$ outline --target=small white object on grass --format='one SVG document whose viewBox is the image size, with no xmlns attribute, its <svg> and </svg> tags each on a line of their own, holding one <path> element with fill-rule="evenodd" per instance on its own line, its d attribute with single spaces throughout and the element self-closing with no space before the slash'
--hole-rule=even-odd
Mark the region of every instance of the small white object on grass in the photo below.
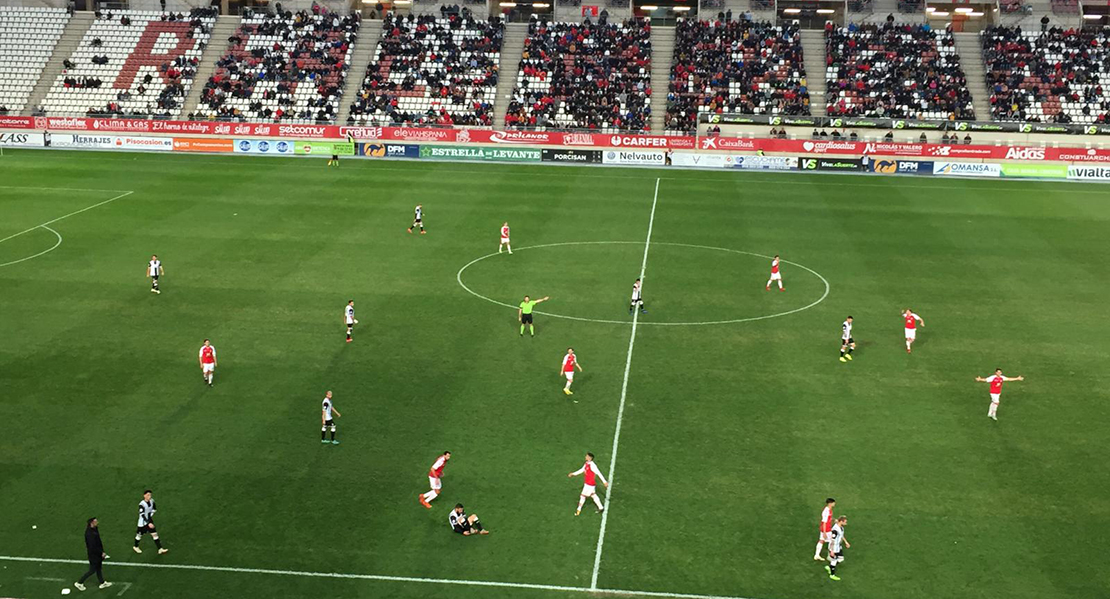
<svg viewBox="0 0 1110 599">
<path fill-rule="evenodd" d="M 61 592 L 62 595 L 66 595 L 70 594 L 71 590 L 68 588 L 63 588 Z"/>
<path fill-rule="evenodd" d="M 33 525 L 32 528 L 33 529 L 37 529 L 37 525 Z"/>
<path fill-rule="evenodd" d="M 354 319 L 354 323 L 357 324 L 360 322 L 356 319 L 355 321 Z"/>
</svg>

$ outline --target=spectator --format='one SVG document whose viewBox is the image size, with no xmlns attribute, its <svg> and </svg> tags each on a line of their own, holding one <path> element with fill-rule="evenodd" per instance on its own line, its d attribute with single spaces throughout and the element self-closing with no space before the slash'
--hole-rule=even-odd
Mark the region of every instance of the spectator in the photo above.
<svg viewBox="0 0 1110 599">
<path fill-rule="evenodd" d="M 928 142 L 928 138 L 925 132 L 922 132 L 920 136 L 919 137 L 919 142 L 923 144 Z"/>
<path fill-rule="evenodd" d="M 811 135 L 811 139 L 816 140 L 817 140 L 821 137 L 817 128 L 815 128 L 812 133 Z"/>
<path fill-rule="evenodd" d="M 894 136 L 893 131 L 894 130 L 888 130 L 888 131 L 884 136 L 884 141 L 890 142 L 893 141 Z"/>
<path fill-rule="evenodd" d="M 963 140 L 964 145 L 969 145 L 972 143 L 972 139 L 970 135 L 969 134 L 965 134 L 965 136 Z M 957 137 L 954 134 L 953 138 Z"/>
<path fill-rule="evenodd" d="M 1041 28 L 1041 32 L 1043 33 L 1047 32 L 1048 27 L 1050 20 L 1047 14 L 1045 14 L 1040 21 Z"/>
<path fill-rule="evenodd" d="M 849 136 L 849 140 L 854 142 L 859 140 L 858 139 L 859 135 L 858 137 L 857 131 L 852 130 Z"/>
<path fill-rule="evenodd" d="M 834 73 L 827 79 L 826 112 L 831 116 L 863 116 L 892 118 L 949 119 L 969 120 L 974 118 L 970 94 L 955 46 L 955 39 L 950 31 L 937 32 L 925 25 L 895 25 L 889 22 L 883 27 L 871 25 L 826 30 L 827 67 Z"/>
</svg>

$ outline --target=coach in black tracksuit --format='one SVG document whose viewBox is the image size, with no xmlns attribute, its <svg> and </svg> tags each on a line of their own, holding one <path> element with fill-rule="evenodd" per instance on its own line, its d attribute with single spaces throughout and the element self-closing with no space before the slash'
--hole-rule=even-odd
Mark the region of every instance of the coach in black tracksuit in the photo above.
<svg viewBox="0 0 1110 599">
<path fill-rule="evenodd" d="M 102 571 L 102 566 L 105 555 L 98 528 L 98 519 L 94 517 L 88 520 L 85 535 L 85 541 L 90 568 L 80 579 L 74 586 L 80 590 L 84 590 L 83 582 L 95 573 L 100 583 L 100 588 L 106 588 L 112 584 L 105 581 Z"/>
</svg>

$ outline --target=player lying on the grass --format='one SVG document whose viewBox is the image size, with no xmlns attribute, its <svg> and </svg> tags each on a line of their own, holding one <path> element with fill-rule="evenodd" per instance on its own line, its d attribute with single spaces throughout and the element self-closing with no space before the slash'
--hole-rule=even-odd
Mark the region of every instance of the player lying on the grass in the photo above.
<svg viewBox="0 0 1110 599">
<path fill-rule="evenodd" d="M 216 354 L 215 348 L 211 344 L 209 339 L 205 339 L 203 344 L 199 351 L 198 357 L 198 361 L 201 367 L 203 380 L 210 386 L 212 386 L 214 377 L 214 370 L 217 365 Z"/>
<path fill-rule="evenodd" d="M 422 222 L 422 205 L 418 204 L 415 208 L 414 215 L 414 220 L 412 226 L 408 227 L 408 232 L 412 234 L 413 228 L 419 227 L 421 235 L 426 233 L 424 226 Z"/>
<path fill-rule="evenodd" d="M 344 321 L 347 329 L 346 342 L 350 343 L 352 340 L 353 326 L 359 323 L 355 317 L 354 300 L 349 300 L 344 312 Z"/>
<path fill-rule="evenodd" d="M 997 422 L 997 415 L 1003 383 L 1010 381 L 1024 381 L 1024 376 L 1010 377 L 1003 376 L 1001 368 L 996 368 L 995 373 L 987 377 L 976 377 L 976 382 L 986 382 L 990 383 L 990 395 L 991 401 L 987 416 Z"/>
<path fill-rule="evenodd" d="M 548 296 L 532 301 L 528 295 L 526 295 L 518 308 L 518 320 L 521 324 L 520 331 L 520 336 L 523 336 L 526 324 L 528 327 L 531 335 L 534 336 L 533 310 L 536 304 L 549 300 Z"/>
<path fill-rule="evenodd" d="M 904 319 L 906 349 L 907 353 L 911 353 L 911 347 L 916 338 L 916 328 L 918 322 L 923 328 L 924 324 L 924 320 L 910 309 L 906 308 L 901 312 Z"/>
<path fill-rule="evenodd" d="M 484 529 L 476 514 L 466 515 L 463 504 L 458 503 L 450 513 L 449 518 L 449 523 L 454 532 L 467 536 L 476 534 L 481 535 L 489 534 L 489 531 Z"/>
<path fill-rule="evenodd" d="M 428 474 L 431 491 L 418 496 L 420 502 L 426 509 L 431 509 L 430 502 L 436 498 L 441 492 L 442 488 L 442 484 L 441 480 L 446 463 L 451 457 L 451 451 L 446 451 L 438 457 L 431 467 Z"/>
<path fill-rule="evenodd" d="M 148 264 L 147 275 L 151 279 L 152 283 L 151 292 L 158 294 L 160 294 L 159 283 L 159 277 L 164 274 L 164 270 L 160 261 L 156 255 L 152 255 L 151 259 Z"/>
<path fill-rule="evenodd" d="M 322 420 L 321 439 L 321 443 L 327 443 L 326 434 L 330 427 L 331 438 L 330 443 L 334 445 L 340 444 L 336 437 L 336 427 L 333 417 L 333 412 L 335 417 L 341 417 L 341 414 L 334 407 L 332 400 L 332 391 L 326 391 L 325 397 L 322 402 L 322 411 L 321 416 Z"/>
<path fill-rule="evenodd" d="M 844 362 L 852 360 L 852 353 L 855 348 L 855 343 L 852 335 L 853 317 L 849 315 L 842 324 L 842 336 L 839 361 Z"/>
<path fill-rule="evenodd" d="M 509 255 L 513 253 L 511 249 L 510 240 L 510 228 L 507 222 L 504 222 L 501 228 L 500 235 L 500 241 L 498 253 L 500 253 L 507 248 Z"/>
<path fill-rule="evenodd" d="M 834 519 L 833 514 L 833 510 L 835 506 L 835 499 L 831 498 L 827 498 L 825 507 L 822 512 L 819 527 L 819 539 L 816 545 L 814 557 L 814 561 L 822 561 L 825 559 L 820 556 L 824 543 L 829 542 Z"/>
<path fill-rule="evenodd" d="M 825 567 L 830 579 L 836 581 L 840 580 L 836 573 L 838 565 L 844 561 L 844 557 L 843 552 L 845 548 L 850 548 L 850 544 L 846 539 L 844 535 L 844 527 L 847 521 L 846 516 L 840 515 L 830 531 L 830 537 L 828 555 L 828 563 Z"/>
<path fill-rule="evenodd" d="M 602 512 L 604 508 L 600 499 L 596 493 L 596 480 L 599 478 L 607 489 L 609 484 L 599 470 L 594 461 L 594 454 L 587 452 L 585 458 L 585 462 L 582 468 L 574 472 L 568 474 L 568 477 L 573 477 L 583 473 L 584 477 L 584 485 L 581 492 L 575 516 L 579 516 L 582 508 L 587 498 L 591 498 L 596 505 L 598 513 Z"/>
<path fill-rule="evenodd" d="M 578 361 L 573 349 L 568 347 L 567 353 L 564 357 L 559 374 L 566 377 L 566 383 L 564 389 L 565 395 L 574 395 L 570 388 L 573 382 L 575 367 L 580 372 L 583 370 Z"/>
<path fill-rule="evenodd" d="M 771 273 L 766 285 L 766 290 L 769 291 L 772 283 L 777 281 L 780 291 L 784 291 L 781 274 L 779 267 L 780 260 L 778 255 L 774 255 L 771 267 Z"/>
<path fill-rule="evenodd" d="M 642 296 L 642 284 L 640 279 L 636 279 L 633 286 L 629 310 L 630 316 L 636 308 L 638 306 L 642 314 L 647 314 Z"/>
</svg>

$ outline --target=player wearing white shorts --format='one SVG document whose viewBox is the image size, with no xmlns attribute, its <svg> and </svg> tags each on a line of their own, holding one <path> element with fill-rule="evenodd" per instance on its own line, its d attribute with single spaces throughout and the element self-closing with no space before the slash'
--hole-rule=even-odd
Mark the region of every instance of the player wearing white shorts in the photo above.
<svg viewBox="0 0 1110 599">
<path fill-rule="evenodd" d="M 819 539 L 816 545 L 814 557 L 814 561 L 824 561 L 820 554 L 823 544 L 830 541 L 830 535 L 833 524 L 833 509 L 835 506 L 835 499 L 831 498 L 827 498 L 825 507 L 822 512 L 819 528 Z"/>
<path fill-rule="evenodd" d="M 777 282 L 780 291 L 784 291 L 782 280 L 782 276 L 779 267 L 780 260 L 777 254 L 773 258 L 770 277 L 766 285 L 766 290 L 769 291 L 771 287 L 772 282 Z"/>
<path fill-rule="evenodd" d="M 916 338 L 916 329 L 918 322 L 923 328 L 924 324 L 923 319 L 911 310 L 907 308 L 902 311 L 902 315 L 904 319 L 905 333 L 905 340 L 907 353 L 911 353 L 911 348 L 912 344 Z"/>
<path fill-rule="evenodd" d="M 442 477 L 446 462 L 451 458 L 451 451 L 446 451 L 438 457 L 431 467 L 428 474 L 429 477 L 430 491 L 418 496 L 420 502 L 426 509 L 431 509 L 430 502 L 440 494 L 442 487 L 441 477 Z"/>
<path fill-rule="evenodd" d="M 504 222 L 500 231 L 500 241 L 498 253 L 501 253 L 507 247 L 509 255 L 513 253 L 511 249 L 510 240 L 510 228 L 507 222 Z"/>
<path fill-rule="evenodd" d="M 634 311 L 638 306 L 642 314 L 647 314 L 642 295 L 642 283 L 640 279 L 636 279 L 633 286 L 629 310 L 629 314 L 632 315 Z"/>
<path fill-rule="evenodd" d="M 563 391 L 567 395 L 574 395 L 570 388 L 573 382 L 575 367 L 579 372 L 583 370 L 578 361 L 573 349 L 569 347 L 561 365 L 560 374 L 566 378 L 566 384 Z"/>
<path fill-rule="evenodd" d="M 839 361 L 843 362 L 852 361 L 852 353 L 856 347 L 852 333 L 853 323 L 853 317 L 849 315 L 842 324 L 842 338 Z"/>
<path fill-rule="evenodd" d="M 578 516 L 584 503 L 587 498 L 591 498 L 596 505 L 598 513 L 605 511 L 600 499 L 596 493 L 596 481 L 599 480 L 608 488 L 609 484 L 601 473 L 594 461 L 594 455 L 591 453 L 586 453 L 584 466 L 578 470 L 568 474 L 568 477 L 572 477 L 582 474 L 584 475 L 584 485 L 581 492 L 575 516 Z"/>
<path fill-rule="evenodd" d="M 1001 368 L 997 368 L 992 376 L 984 377 L 976 377 L 976 382 L 986 382 L 990 383 L 990 391 L 991 403 L 988 412 L 988 417 L 997 421 L 997 411 L 999 406 L 1002 387 L 1004 382 L 1013 381 L 1023 381 L 1025 377 L 1021 376 L 1011 378 L 1003 376 Z"/>
<path fill-rule="evenodd" d="M 352 334 L 354 325 L 358 324 L 358 320 L 355 317 L 354 300 L 349 300 L 344 312 L 344 322 L 347 328 L 346 341 L 348 343 L 352 342 Z"/>
<path fill-rule="evenodd" d="M 157 255 L 152 255 L 151 259 L 148 264 L 147 271 L 147 275 L 151 280 L 152 285 L 151 290 L 152 293 L 160 294 L 159 283 L 159 277 L 164 274 L 164 269 Z"/>
<path fill-rule="evenodd" d="M 205 339 L 203 344 L 199 351 L 198 357 L 198 361 L 202 370 L 202 376 L 204 381 L 210 386 L 213 384 L 214 370 L 217 365 L 216 352 L 214 346 L 212 346 L 209 339 Z"/>
</svg>

